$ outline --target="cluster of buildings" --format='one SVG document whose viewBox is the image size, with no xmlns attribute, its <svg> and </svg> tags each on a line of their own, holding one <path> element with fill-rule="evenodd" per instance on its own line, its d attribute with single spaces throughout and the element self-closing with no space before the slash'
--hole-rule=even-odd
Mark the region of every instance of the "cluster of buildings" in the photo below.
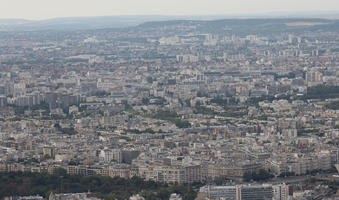
<svg viewBox="0 0 339 200">
<path fill-rule="evenodd" d="M 273 185 L 265 184 L 263 185 L 246 185 L 224 186 L 212 186 L 208 185 L 200 188 L 198 199 L 200 198 L 204 199 L 204 197 L 210 199 L 228 199 L 241 200 L 264 199 L 284 200 L 288 199 L 289 193 L 289 187 L 283 184 L 279 185 Z"/>
<path fill-rule="evenodd" d="M 150 180 L 171 184 L 191 184 L 197 182 L 206 182 L 221 177 L 242 183 L 245 175 L 257 173 L 263 170 L 275 176 L 297 175 L 301 176 L 316 172 L 330 172 L 339 161 L 339 115 L 338 102 L 339 72 L 338 35 L 328 32 L 282 33 L 278 35 L 235 35 L 197 32 L 180 26 L 175 34 L 165 33 L 160 29 L 152 34 L 138 31 L 120 32 L 116 30 L 80 32 L 75 37 L 69 33 L 58 34 L 49 32 L 42 35 L 38 33 L 14 34 L 12 38 L 0 38 L 0 172 L 22 171 L 27 172 L 53 173 L 54 168 L 62 167 L 71 175 L 99 175 L 128 178 L 137 176 Z M 200 190 L 209 197 L 224 198 L 218 194 L 226 194 L 235 199 L 246 199 L 247 191 L 262 191 L 268 200 L 279 194 L 283 200 L 287 186 L 259 186 L 240 186 L 204 187 Z M 328 89 L 328 93 L 318 97 L 309 93 L 320 88 Z"/>
<path fill-rule="evenodd" d="M 36 195 L 38 196 L 19 196 L 5 197 L 4 200 L 46 200 L 44 199 L 53 200 L 100 200 L 100 199 L 95 197 L 94 194 L 90 193 L 91 192 L 83 193 L 64 193 L 56 194 L 52 192 L 51 192 L 48 198 L 44 198 L 43 196 Z"/>
<path fill-rule="evenodd" d="M 318 186 L 314 187 L 310 186 L 304 188 L 300 187 L 292 187 L 285 184 L 240 184 L 242 185 L 218 186 L 213 186 L 209 185 L 201 187 L 199 191 L 197 199 L 224 200 L 228 199 L 237 200 L 270 199 L 277 200 L 300 199 L 323 199 L 326 194 L 329 190 L 329 188 L 325 186 Z M 333 198 L 326 198 L 329 199 L 336 199 L 335 197 Z"/>
</svg>

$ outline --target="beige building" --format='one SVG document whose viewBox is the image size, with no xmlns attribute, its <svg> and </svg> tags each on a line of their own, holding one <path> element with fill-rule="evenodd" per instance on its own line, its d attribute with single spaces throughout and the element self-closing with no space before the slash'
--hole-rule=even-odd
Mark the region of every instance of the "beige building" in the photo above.
<svg viewBox="0 0 339 200">
<path fill-rule="evenodd" d="M 133 177 L 131 175 L 131 169 L 129 165 L 117 165 L 113 166 L 110 166 L 108 170 L 109 176 L 112 177 L 117 177 L 126 178 L 126 179 L 129 178 Z"/>
<path fill-rule="evenodd" d="M 244 164 L 230 165 L 223 164 L 219 163 L 221 164 L 210 164 L 208 167 L 208 176 L 213 179 L 217 177 L 224 177 L 229 179 L 242 181 L 243 177 L 246 172 L 251 172 L 251 173 L 255 172 L 259 172 L 259 170 L 263 168 L 262 164 L 258 163 L 248 163 Z"/>
</svg>

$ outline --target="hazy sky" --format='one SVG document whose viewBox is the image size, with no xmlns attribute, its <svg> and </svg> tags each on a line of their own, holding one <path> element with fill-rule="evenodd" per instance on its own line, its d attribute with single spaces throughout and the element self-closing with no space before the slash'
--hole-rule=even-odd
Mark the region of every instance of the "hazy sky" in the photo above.
<svg viewBox="0 0 339 200">
<path fill-rule="evenodd" d="M 326 10 L 335 11 L 339 11 L 339 0 L 0 0 L 0 18 L 14 18 L 41 19 L 59 17 L 82 16 L 99 16 L 122 15 L 184 15 L 191 15 L 244 14 L 253 14 L 283 11 L 322 11 Z"/>
</svg>

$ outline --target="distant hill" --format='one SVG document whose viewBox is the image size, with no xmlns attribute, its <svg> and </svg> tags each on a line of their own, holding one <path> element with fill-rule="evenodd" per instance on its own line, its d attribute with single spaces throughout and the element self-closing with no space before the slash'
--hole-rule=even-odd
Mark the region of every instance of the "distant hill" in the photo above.
<svg viewBox="0 0 339 200">
<path fill-rule="evenodd" d="M 31 20 L 9 19 L 0 19 L 0 31 L 28 31 L 51 30 L 67 31 L 78 30 L 98 29 L 109 28 L 121 28 L 135 26 L 148 21 L 170 20 L 174 17 L 160 16 L 104 16 L 100 17 L 75 17 L 59 18 L 43 20 Z"/>
<path fill-rule="evenodd" d="M 145 31 L 148 29 L 155 29 L 162 30 L 165 26 L 168 34 L 172 31 L 169 27 L 181 26 L 179 27 L 194 27 L 194 32 L 209 33 L 245 35 L 253 34 L 268 35 L 280 33 L 284 32 L 293 33 L 298 33 L 310 31 L 320 31 L 339 32 L 339 20 L 334 19 L 332 20 L 328 19 L 304 18 L 278 18 L 262 19 L 258 18 L 256 19 L 227 19 L 207 21 L 197 20 L 181 20 L 171 21 L 151 22 L 147 22 L 138 26 L 139 28 Z"/>
<path fill-rule="evenodd" d="M 173 16 L 151 15 L 144 15 L 140 16 L 136 15 L 131 15 L 129 16 L 109 16 L 87 17 L 74 17 L 58 18 L 42 20 L 35 20 L 13 19 L 0 19 L 0 31 L 30 31 L 53 30 L 62 31 L 85 30 L 101 29 L 116 28 L 123 28 L 136 26 L 146 22 L 153 21 L 164 21 L 182 19 L 221 19 L 221 16 Z"/>
<path fill-rule="evenodd" d="M 181 25 L 185 27 L 194 26 L 196 32 L 213 33 L 242 34 L 273 34 L 281 32 L 290 32 L 313 31 L 323 30 L 337 32 L 339 31 L 339 19 L 307 18 L 284 18 L 264 17 L 267 15 L 263 15 L 256 17 L 254 16 L 247 19 L 242 16 L 235 16 L 230 20 L 231 16 L 162 16 L 151 15 L 147 16 L 116 16 L 94 17 L 81 17 L 59 18 L 44 20 L 5 19 L 0 19 L 0 31 L 41 31 L 45 30 L 66 31 L 83 30 L 129 28 L 140 31 L 142 29 L 151 31 L 155 28 L 159 28 L 165 26 L 174 26 Z M 169 34 L 172 30 L 167 30 L 165 33 Z M 181 31 L 175 28 L 172 31 Z M 276 14 L 275 16 L 281 16 Z"/>
<path fill-rule="evenodd" d="M 25 23 L 27 23 L 31 22 L 31 21 L 23 19 L 0 19 L 0 26 L 3 25 L 9 25 L 7 26 L 13 25 L 17 25 Z"/>
</svg>

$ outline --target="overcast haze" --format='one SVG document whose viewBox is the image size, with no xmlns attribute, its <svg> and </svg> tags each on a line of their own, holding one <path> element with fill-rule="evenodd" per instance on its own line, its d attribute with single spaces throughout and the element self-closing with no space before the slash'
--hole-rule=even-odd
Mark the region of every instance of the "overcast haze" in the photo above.
<svg viewBox="0 0 339 200">
<path fill-rule="evenodd" d="M 272 12 L 285 12 L 308 11 L 339 11 L 339 0 L 0 0 L 0 18 L 14 18 L 37 19 L 43 19 L 61 17 L 86 16 L 101 16 L 124 15 L 218 15 L 241 14 L 256 14 Z"/>
</svg>

